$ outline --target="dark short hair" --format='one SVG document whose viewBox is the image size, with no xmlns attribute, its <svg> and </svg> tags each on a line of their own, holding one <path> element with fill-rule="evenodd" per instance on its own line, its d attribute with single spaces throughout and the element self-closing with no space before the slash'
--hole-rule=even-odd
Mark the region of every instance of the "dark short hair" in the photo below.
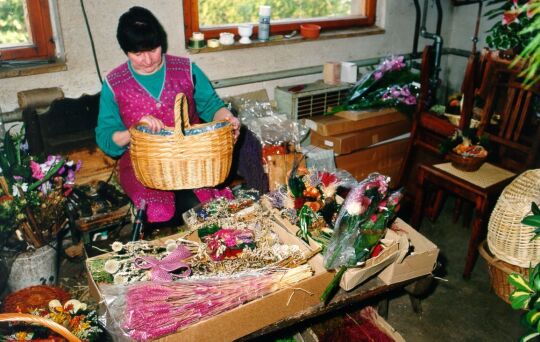
<svg viewBox="0 0 540 342">
<path fill-rule="evenodd" d="M 162 26 L 155 16 L 148 10 L 142 7 L 135 6 L 131 8 L 120 17 L 117 29 L 117 39 L 121 48 L 125 53 L 134 52 L 149 51 L 161 46 L 164 54 L 167 50 L 167 36 Z"/>
</svg>

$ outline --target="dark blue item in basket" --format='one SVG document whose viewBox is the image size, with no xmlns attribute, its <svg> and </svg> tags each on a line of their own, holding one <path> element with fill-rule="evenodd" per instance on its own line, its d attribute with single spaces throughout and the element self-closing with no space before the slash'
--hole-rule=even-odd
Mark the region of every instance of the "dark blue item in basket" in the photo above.
<svg viewBox="0 0 540 342">
<path fill-rule="evenodd" d="M 197 135 L 203 133 L 215 130 L 224 127 L 230 123 L 226 121 L 222 121 L 201 127 L 191 128 L 185 130 L 185 136 Z M 157 133 L 153 133 L 149 128 L 149 126 L 141 125 L 136 127 L 139 131 L 150 134 L 156 135 L 169 136 L 174 134 L 174 131 L 169 129 L 163 129 Z"/>
</svg>

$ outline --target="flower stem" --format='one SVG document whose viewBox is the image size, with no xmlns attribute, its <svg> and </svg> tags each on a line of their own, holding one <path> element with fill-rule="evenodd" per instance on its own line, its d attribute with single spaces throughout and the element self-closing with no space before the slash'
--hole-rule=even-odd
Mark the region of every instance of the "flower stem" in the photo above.
<svg viewBox="0 0 540 342">
<path fill-rule="evenodd" d="M 336 274 L 323 293 L 320 298 L 324 305 L 328 304 L 328 303 L 332 298 L 337 291 L 339 284 L 340 281 L 347 268 L 346 266 L 342 266 Z"/>
</svg>

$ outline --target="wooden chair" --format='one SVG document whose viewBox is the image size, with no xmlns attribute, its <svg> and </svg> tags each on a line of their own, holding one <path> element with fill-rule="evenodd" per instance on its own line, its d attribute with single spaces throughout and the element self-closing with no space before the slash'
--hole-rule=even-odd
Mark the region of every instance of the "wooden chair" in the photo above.
<svg viewBox="0 0 540 342">
<path fill-rule="evenodd" d="M 415 203 L 411 225 L 419 226 L 425 210 L 424 206 L 425 192 L 429 186 L 455 195 L 459 198 L 473 202 L 475 215 L 473 221 L 466 262 L 463 277 L 469 278 L 478 255 L 478 247 L 485 232 L 488 216 L 500 193 L 518 173 L 530 168 L 535 164 L 538 154 L 538 147 L 540 136 L 540 126 L 531 106 L 534 96 L 540 96 L 539 85 L 528 89 L 524 88 L 519 78 L 520 68 L 509 69 L 509 62 L 498 58 L 494 53 L 490 53 L 485 69 L 482 84 L 478 90 L 478 94 L 487 94 L 483 108 L 479 131 L 486 134 L 493 146 L 488 161 L 476 172 L 465 172 L 457 170 L 448 163 L 433 165 L 421 165 L 418 170 Z M 434 201 L 430 212 L 436 211 L 433 207 L 441 204 Z"/>
</svg>

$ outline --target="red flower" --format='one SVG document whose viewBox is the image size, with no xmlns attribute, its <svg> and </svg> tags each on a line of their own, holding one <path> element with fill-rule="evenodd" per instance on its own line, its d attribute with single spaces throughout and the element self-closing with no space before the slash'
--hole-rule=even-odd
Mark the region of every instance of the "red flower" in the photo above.
<svg viewBox="0 0 540 342">
<path fill-rule="evenodd" d="M 321 183 L 326 187 L 327 187 L 331 184 L 335 183 L 337 180 L 336 174 L 335 176 L 334 174 L 327 172 L 319 172 L 319 175 Z"/>
<path fill-rule="evenodd" d="M 307 200 L 303 197 L 297 197 L 299 198 L 295 198 L 294 203 L 294 209 L 299 210 L 300 210 L 306 201 Z"/>
</svg>

